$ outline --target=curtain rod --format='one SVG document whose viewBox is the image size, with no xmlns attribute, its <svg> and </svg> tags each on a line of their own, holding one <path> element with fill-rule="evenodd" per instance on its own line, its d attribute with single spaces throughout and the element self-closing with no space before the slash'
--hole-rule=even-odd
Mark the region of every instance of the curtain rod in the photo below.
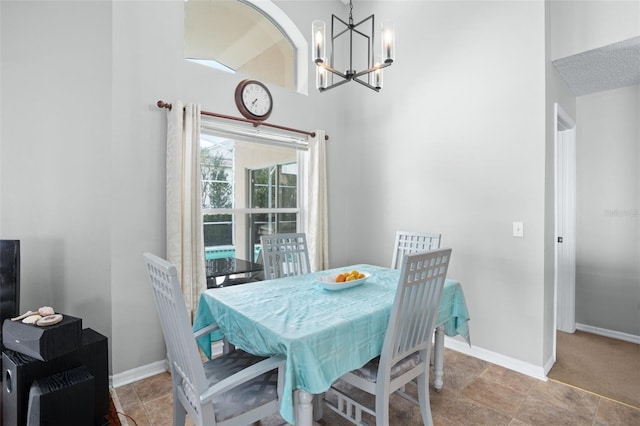
<svg viewBox="0 0 640 426">
<path fill-rule="evenodd" d="M 287 131 L 299 133 L 308 135 L 312 137 L 316 137 L 316 133 L 278 125 L 232 116 L 216 113 L 205 111 L 201 111 L 201 115 L 203 115 L 232 120 L 249 123 L 253 124 L 254 127 L 265 126 L 279 129 Z M 156 105 L 160 108 L 166 108 L 171 110 L 172 104 L 159 100 Z M 325 140 L 329 140 L 329 136 L 325 134 Z"/>
</svg>

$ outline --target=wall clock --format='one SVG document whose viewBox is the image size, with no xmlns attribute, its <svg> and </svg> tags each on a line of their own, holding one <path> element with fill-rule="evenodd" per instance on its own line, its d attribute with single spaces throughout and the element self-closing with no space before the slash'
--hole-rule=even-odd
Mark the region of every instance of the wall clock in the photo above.
<svg viewBox="0 0 640 426">
<path fill-rule="evenodd" d="M 235 93 L 235 99 L 236 105 L 242 115 L 248 119 L 262 121 L 267 119 L 272 112 L 273 100 L 269 89 L 261 82 L 247 79 L 240 82 L 236 88 Z"/>
</svg>

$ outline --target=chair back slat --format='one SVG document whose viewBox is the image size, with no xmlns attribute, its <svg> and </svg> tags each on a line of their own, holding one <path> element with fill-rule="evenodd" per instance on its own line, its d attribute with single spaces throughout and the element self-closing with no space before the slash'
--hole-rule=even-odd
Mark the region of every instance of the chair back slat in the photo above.
<svg viewBox="0 0 640 426">
<path fill-rule="evenodd" d="M 179 390 L 197 413 L 201 412 L 199 396 L 208 386 L 206 382 L 204 370 L 198 351 L 187 312 L 177 274 L 176 266 L 150 253 L 145 253 L 144 256 L 160 323 L 165 340 L 172 375 L 178 375 L 182 380 L 178 381 L 173 379 L 174 384 L 181 383 Z"/>
<path fill-rule="evenodd" d="M 430 349 L 431 335 L 435 327 L 435 323 L 452 249 L 439 249 L 430 251 L 409 254 L 404 256 L 398 285 L 383 346 L 380 365 L 389 373 L 392 366 L 414 352 Z"/>
<path fill-rule="evenodd" d="M 265 279 L 271 279 L 306 274 L 311 272 L 307 242 L 305 233 L 289 233 L 285 234 L 265 235 L 261 236 L 262 254 L 263 255 Z"/>
<path fill-rule="evenodd" d="M 412 232 L 404 231 L 397 231 L 396 235 L 391 267 L 393 269 L 400 269 L 403 257 L 407 254 L 413 253 L 421 251 L 434 250 L 440 248 L 441 238 L 441 234 L 435 233 Z"/>
</svg>

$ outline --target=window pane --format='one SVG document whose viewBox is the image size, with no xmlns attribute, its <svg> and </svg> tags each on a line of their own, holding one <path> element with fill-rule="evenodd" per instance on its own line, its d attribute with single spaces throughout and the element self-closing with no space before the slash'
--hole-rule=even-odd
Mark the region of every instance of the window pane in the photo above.
<svg viewBox="0 0 640 426">
<path fill-rule="evenodd" d="M 232 173 L 232 150 L 223 144 L 210 143 L 201 148 L 202 201 L 203 208 L 231 208 L 233 200 L 233 183 L 230 178 L 230 173 Z"/>
<path fill-rule="evenodd" d="M 221 214 L 217 215 L 204 215 L 203 219 L 204 233 L 204 240 L 205 246 L 233 245 L 232 232 L 232 215 L 224 215 Z"/>
<path fill-rule="evenodd" d="M 282 208 L 297 209 L 297 153 L 295 149 L 250 142 L 241 141 L 210 135 L 202 135 L 201 142 L 202 194 L 203 209 L 229 209 L 223 212 L 204 211 L 204 228 L 205 250 L 207 259 L 226 257 L 257 260 L 261 235 L 276 233 L 297 232 L 297 212 L 248 213 L 237 211 L 239 209 L 252 208 L 277 209 Z"/>
</svg>

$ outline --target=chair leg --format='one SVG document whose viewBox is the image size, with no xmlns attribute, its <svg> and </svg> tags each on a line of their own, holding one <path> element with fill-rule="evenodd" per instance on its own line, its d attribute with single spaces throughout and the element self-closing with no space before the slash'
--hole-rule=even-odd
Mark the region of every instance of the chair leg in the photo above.
<svg viewBox="0 0 640 426">
<path fill-rule="evenodd" d="M 376 393 L 375 402 L 376 426 L 389 426 L 389 400 L 390 398 L 387 390 Z"/>
<path fill-rule="evenodd" d="M 186 411 L 174 393 L 173 403 L 174 407 L 174 413 L 173 426 L 184 426 L 186 422 Z"/>
<path fill-rule="evenodd" d="M 431 412 L 429 394 L 429 380 L 428 375 L 425 374 L 417 377 L 418 395 L 419 404 L 422 418 L 425 426 L 432 426 L 433 424 L 432 416 Z"/>
</svg>

